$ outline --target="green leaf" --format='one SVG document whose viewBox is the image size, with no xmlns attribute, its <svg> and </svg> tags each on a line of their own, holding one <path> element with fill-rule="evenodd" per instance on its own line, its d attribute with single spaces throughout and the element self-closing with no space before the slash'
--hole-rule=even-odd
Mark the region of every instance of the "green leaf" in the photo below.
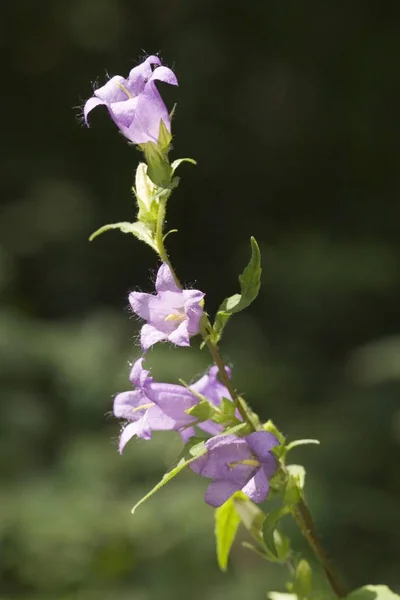
<svg viewBox="0 0 400 600">
<path fill-rule="evenodd" d="M 318 445 L 320 444 L 319 440 L 313 439 L 301 439 L 299 440 L 295 440 L 289 443 L 286 447 L 286 452 L 288 452 L 295 447 L 302 445 L 314 444 Z"/>
<path fill-rule="evenodd" d="M 234 495 L 223 504 L 223 505 L 216 509 L 215 514 L 215 530 L 217 554 L 218 563 L 221 570 L 226 572 L 229 554 L 237 532 L 238 527 L 240 523 L 240 517 L 236 510 L 234 502 Z"/>
<path fill-rule="evenodd" d="M 226 398 L 222 398 L 221 404 L 220 407 L 221 411 L 226 415 L 230 417 L 234 417 L 236 409 L 236 404 L 230 400 Z"/>
<path fill-rule="evenodd" d="M 160 482 L 147 494 L 140 500 L 139 500 L 131 510 L 132 514 L 136 511 L 137 508 L 152 496 L 158 491 L 167 483 L 177 475 L 187 466 L 201 455 L 206 453 L 205 447 L 202 452 L 198 452 L 195 456 L 186 460 L 184 459 L 181 460 L 176 467 L 164 475 Z"/>
<path fill-rule="evenodd" d="M 182 159 L 178 159 L 172 162 L 171 166 L 172 170 L 172 174 L 174 174 L 177 168 L 184 162 L 186 162 L 196 165 L 197 163 L 194 159 L 188 158 L 180 158 Z"/>
<path fill-rule="evenodd" d="M 153 239 L 153 235 L 151 229 L 141 222 L 129 223 L 131 222 L 120 222 L 118 223 L 108 224 L 103 226 L 97 230 L 90 236 L 89 241 L 93 241 L 96 237 L 105 232 L 109 230 L 118 229 L 124 233 L 129 233 L 134 235 L 138 239 L 146 243 L 150 246 L 157 251 L 157 247 Z"/>
<path fill-rule="evenodd" d="M 241 294 L 235 294 L 225 299 L 220 306 L 217 313 L 213 328 L 215 338 L 214 342 L 219 340 L 226 324 L 232 314 L 239 312 L 248 307 L 254 300 L 257 296 L 260 288 L 261 278 L 261 257 L 259 247 L 254 237 L 251 237 L 251 257 L 249 262 L 243 272 L 239 277 L 240 290 Z"/>
<path fill-rule="evenodd" d="M 299 600 L 305 600 L 309 596 L 312 591 L 312 571 L 309 563 L 303 559 L 297 564 L 295 576 L 294 590 L 298 596 Z"/>
<path fill-rule="evenodd" d="M 400 596 L 391 591 L 387 586 L 383 585 L 368 585 L 354 591 L 347 596 L 345 600 L 399 600 Z"/>
<path fill-rule="evenodd" d="M 301 499 L 305 481 L 305 470 L 303 466 L 299 465 L 287 465 L 288 479 L 286 484 L 283 498 L 284 504 L 291 506 L 297 503 Z"/>
<path fill-rule="evenodd" d="M 271 551 L 274 556 L 278 558 L 278 549 L 276 548 L 275 541 L 274 531 L 276 530 L 278 522 L 285 516 L 290 513 L 290 509 L 288 506 L 284 506 L 268 514 L 264 522 L 263 533 L 263 540 L 267 548 Z"/>
</svg>

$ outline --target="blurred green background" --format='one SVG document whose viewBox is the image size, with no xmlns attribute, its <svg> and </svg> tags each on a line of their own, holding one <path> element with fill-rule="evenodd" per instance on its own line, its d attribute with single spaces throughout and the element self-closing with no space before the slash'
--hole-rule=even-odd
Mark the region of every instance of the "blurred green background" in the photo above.
<svg viewBox="0 0 400 600">
<path fill-rule="evenodd" d="M 128 290 L 150 290 L 149 272 L 158 266 L 150 249 L 114 231 L 89 244 L 88 235 L 104 223 L 133 219 L 135 210 L 130 188 L 140 154 L 120 136 L 104 109 L 93 112 L 89 131 L 81 125 L 80 107 L 107 74 L 126 74 L 143 54 L 159 52 L 165 63 L 175 69 L 181 86 L 162 90 L 170 106 L 177 101 L 173 158 L 188 156 L 198 159 L 198 167 L 182 166 L 182 183 L 170 201 L 168 224 L 180 231 L 167 241 L 179 277 L 207 292 L 207 308 L 212 313 L 223 297 L 237 291 L 237 276 L 247 259 L 250 234 L 261 242 L 264 260 L 263 287 L 256 304 L 230 322 L 222 349 L 234 370 L 234 382 L 264 419 L 273 418 L 289 437 L 318 437 L 322 446 L 297 449 L 292 461 L 305 463 L 308 471 L 308 499 L 327 550 L 351 588 L 364 583 L 387 583 L 400 592 L 400 402 L 399 90 L 399 3 L 259 0 L 220 2 L 208 0 L 17 0 L 3 2 L 0 29 L 2 63 L 0 310 L 1 386 L 0 457 L 0 598 L 35 600 L 170 600 L 189 596 L 194 600 L 236 600 L 264 598 L 268 589 L 283 588 L 284 570 L 269 566 L 236 542 L 228 575 L 217 572 L 213 537 L 213 511 L 202 502 L 206 482 L 188 473 L 175 480 L 131 517 L 130 508 L 172 464 L 180 446 L 175 436 L 155 435 L 152 442 L 132 441 L 121 458 L 116 451 L 119 425 L 111 416 L 113 394 L 128 388 L 128 361 L 138 358 L 137 325 L 127 310 Z M 210 361 L 194 342 L 192 350 L 156 347 L 147 360 L 157 378 L 169 381 L 198 376 Z M 293 529 L 296 549 L 305 547 Z"/>
</svg>

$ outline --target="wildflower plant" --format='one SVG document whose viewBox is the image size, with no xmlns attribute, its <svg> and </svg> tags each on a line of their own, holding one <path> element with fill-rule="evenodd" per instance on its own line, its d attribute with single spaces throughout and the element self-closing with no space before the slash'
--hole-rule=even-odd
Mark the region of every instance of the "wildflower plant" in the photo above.
<svg viewBox="0 0 400 600">
<path fill-rule="evenodd" d="M 105 225 L 91 235 L 91 240 L 107 230 L 116 229 L 132 235 L 152 248 L 160 262 L 153 293 L 130 292 L 129 300 L 132 311 L 143 320 L 140 337 L 142 356 L 133 363 L 129 378 L 132 389 L 117 394 L 114 400 L 114 416 L 124 421 L 119 443 L 120 453 L 133 436 L 150 441 L 153 431 L 168 430 L 179 432 L 184 446 L 179 461 L 148 494 L 133 507 L 132 512 L 187 467 L 208 481 L 204 502 L 215 508 L 215 526 L 218 563 L 223 571 L 227 570 L 228 558 L 240 522 L 248 531 L 253 543 L 244 542 L 246 547 L 267 560 L 287 566 L 289 575 L 286 592 L 269 592 L 270 600 L 309 600 L 321 598 L 346 598 L 350 600 L 394 600 L 400 597 L 382 585 L 367 586 L 349 593 L 333 568 L 317 534 L 305 497 L 305 468 L 288 460 L 292 450 L 300 444 L 319 444 L 313 439 L 288 441 L 272 421 L 262 422 L 235 388 L 231 371 L 221 357 L 219 346 L 225 327 L 232 316 L 248 307 L 257 297 L 261 282 L 261 255 L 256 239 L 250 238 L 251 252 L 249 261 L 239 278 L 239 291 L 223 300 L 213 321 L 207 312 L 204 291 L 185 288 L 175 271 L 165 246 L 166 237 L 165 224 L 168 199 L 180 182 L 176 172 L 182 162 L 197 163 L 189 157 L 170 161 L 171 139 L 171 117 L 157 88 L 157 80 L 176 86 L 178 82 L 172 70 L 162 65 L 159 56 L 150 56 L 130 71 L 128 77 L 114 76 L 87 101 L 84 107 L 84 120 L 88 125 L 88 115 L 95 107 L 103 105 L 123 135 L 143 152 L 143 161 L 137 166 L 134 192 L 138 208 L 136 220 Z M 200 343 L 210 353 L 210 368 L 198 381 L 189 386 L 181 381 L 175 384 L 156 382 L 144 366 L 147 350 L 155 344 L 166 342 L 185 347 Z M 281 521 L 288 516 L 293 517 L 321 566 L 330 585 L 331 592 L 323 595 L 314 588 L 311 564 L 292 549 L 291 540 L 282 532 Z M 278 504 L 272 511 L 260 506 L 268 497 L 274 497 Z"/>
</svg>

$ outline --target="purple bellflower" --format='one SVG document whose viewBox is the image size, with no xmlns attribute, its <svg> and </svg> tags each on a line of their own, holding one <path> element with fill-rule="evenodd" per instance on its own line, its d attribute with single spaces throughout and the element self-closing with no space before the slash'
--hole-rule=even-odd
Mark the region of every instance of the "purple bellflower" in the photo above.
<svg viewBox="0 0 400 600">
<path fill-rule="evenodd" d="M 205 501 L 212 506 L 219 507 L 235 493 L 240 490 L 256 503 L 262 503 L 266 498 L 269 491 L 269 479 L 275 471 L 277 465 L 276 460 L 270 450 L 279 443 L 272 433 L 265 431 L 258 431 L 240 439 L 235 435 L 219 435 L 210 439 L 205 444 L 208 453 L 200 457 L 190 465 L 191 469 L 201 475 L 213 479 L 206 491 Z"/>
<path fill-rule="evenodd" d="M 120 437 L 119 446 L 120 454 L 126 444 L 134 435 L 144 439 L 150 439 L 154 430 L 172 430 L 179 431 L 184 442 L 196 433 L 192 424 L 196 423 L 202 429 L 214 436 L 223 430 L 222 426 L 210 420 L 199 423 L 197 418 L 185 412 L 198 403 L 198 397 L 185 387 L 180 385 L 154 382 L 148 370 L 143 369 L 143 358 L 139 358 L 131 368 L 130 378 L 135 390 L 119 393 L 114 400 L 114 415 L 118 418 L 125 419 L 128 423 L 123 429 Z M 215 367 L 212 367 L 207 374 L 191 386 L 196 392 L 205 396 L 215 405 L 219 404 L 223 397 L 230 399 L 228 390 L 217 380 Z"/>
<path fill-rule="evenodd" d="M 172 70 L 161 65 L 161 60 L 156 56 L 150 56 L 131 70 L 127 79 L 117 75 L 113 77 L 103 86 L 94 91 L 94 96 L 87 100 L 84 107 L 84 121 L 88 126 L 88 115 L 92 109 L 100 105 L 105 105 L 114 121 L 125 137 L 135 144 L 141 144 L 150 141 L 157 143 L 160 131 L 160 124 L 162 120 L 169 133 L 171 129 L 170 116 L 157 88 L 155 81 L 161 81 L 173 85 L 178 85 L 176 77 Z"/>
<path fill-rule="evenodd" d="M 141 344 L 144 351 L 159 341 L 167 340 L 179 346 L 190 346 L 189 338 L 199 333 L 200 327 L 200 320 L 203 314 L 203 301 L 204 295 L 201 291 L 188 289 L 180 289 L 175 282 L 169 266 L 164 262 L 158 270 L 155 286 L 156 294 L 133 292 L 129 293 L 129 300 L 132 310 L 139 316 L 148 322 L 141 327 Z"/>
</svg>

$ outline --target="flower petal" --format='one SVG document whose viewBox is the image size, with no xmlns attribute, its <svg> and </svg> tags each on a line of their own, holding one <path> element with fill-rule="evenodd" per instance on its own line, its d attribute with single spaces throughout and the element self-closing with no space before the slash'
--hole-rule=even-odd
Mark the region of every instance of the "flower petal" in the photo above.
<svg viewBox="0 0 400 600">
<path fill-rule="evenodd" d="M 168 291 L 179 293 L 182 293 L 182 290 L 176 284 L 172 273 L 170 268 L 168 264 L 162 263 L 157 273 L 157 276 L 155 286 L 157 293 Z"/>
<path fill-rule="evenodd" d="M 150 302 L 154 299 L 154 296 L 150 294 L 139 292 L 131 292 L 128 297 L 130 305 L 133 311 L 139 316 L 145 320 L 150 320 L 150 310 L 149 306 Z"/>
<path fill-rule="evenodd" d="M 168 340 L 178 346 L 190 346 L 190 343 L 188 327 L 188 319 L 186 319 L 180 323 L 177 328 L 173 331 L 167 336 Z"/>
<path fill-rule="evenodd" d="M 109 105 L 109 110 L 112 117 L 114 121 L 118 127 L 129 127 L 134 117 L 137 102 L 137 98 L 129 98 L 124 101 L 114 102 Z"/>
<path fill-rule="evenodd" d="M 169 132 L 170 130 L 170 119 L 168 111 L 160 94 L 155 85 L 154 81 L 150 80 L 146 85 L 143 92 L 139 95 L 134 119 L 129 127 L 129 139 L 137 144 L 145 143 L 149 141 L 158 142 L 161 119 Z"/>
<path fill-rule="evenodd" d="M 280 444 L 277 439 L 272 433 L 265 431 L 257 431 L 245 437 L 246 440 L 250 447 L 257 456 L 262 462 L 268 459 L 270 455 L 270 450 L 276 446 Z"/>
<path fill-rule="evenodd" d="M 178 429 L 178 425 L 174 419 L 167 415 L 157 406 L 153 406 L 148 409 L 146 417 L 150 430 L 174 430 Z"/>
<path fill-rule="evenodd" d="M 167 335 L 163 332 L 157 329 L 152 325 L 146 324 L 142 326 L 141 333 L 141 345 L 144 351 L 148 350 L 151 346 L 160 341 L 167 339 Z"/>
<path fill-rule="evenodd" d="M 135 422 L 130 423 L 122 430 L 119 442 L 119 451 L 121 454 L 126 444 L 132 437 L 136 435 L 144 439 L 151 439 L 151 431 L 148 427 L 146 423 L 146 419 L 143 418 Z"/>
<path fill-rule="evenodd" d="M 139 420 L 143 415 L 143 411 L 139 410 L 133 410 L 149 402 L 140 390 L 134 390 L 132 391 L 128 391 L 117 394 L 114 400 L 113 411 L 115 417 L 135 421 Z"/>
<path fill-rule="evenodd" d="M 182 440 L 184 444 L 192 437 L 195 436 L 195 431 L 194 427 L 185 427 L 181 429 L 180 428 L 179 432 Z"/>
<path fill-rule="evenodd" d="M 135 362 L 132 366 L 131 371 L 129 377 L 130 380 L 133 385 L 139 387 L 143 387 L 147 383 L 151 383 L 152 377 L 149 375 L 150 371 L 143 368 L 144 357 L 142 357 L 135 361 Z"/>
<path fill-rule="evenodd" d="M 174 419 L 178 426 L 182 427 L 193 422 L 195 418 L 185 412 L 185 411 L 193 406 L 198 400 L 183 386 L 165 383 L 153 383 L 146 391 L 148 398 L 153 402 L 170 418 Z"/>
<path fill-rule="evenodd" d="M 231 497 L 235 492 L 241 490 L 240 485 L 234 483 L 229 481 L 223 480 L 216 480 L 211 483 L 208 487 L 205 495 L 205 499 L 206 503 L 214 507 L 219 507 Z"/>
<path fill-rule="evenodd" d="M 269 483 L 263 469 L 258 469 L 255 474 L 242 489 L 243 493 L 250 498 L 253 502 L 258 503 L 263 502 L 266 498 L 268 494 L 269 490 Z"/>
<path fill-rule="evenodd" d="M 85 125 L 89 126 L 88 119 L 88 115 L 91 110 L 97 106 L 102 105 L 106 105 L 106 102 L 100 99 L 95 97 L 90 97 L 87 101 L 84 106 L 83 113 Z"/>
<path fill-rule="evenodd" d="M 207 373 L 196 382 L 190 386 L 193 390 L 205 396 L 213 405 L 218 406 L 220 405 L 222 398 L 232 399 L 227 389 L 219 380 L 217 376 L 218 374 L 218 366 L 212 366 Z M 231 370 L 227 367 L 225 369 L 230 378 Z"/>
<path fill-rule="evenodd" d="M 131 92 L 133 96 L 137 96 L 139 94 L 143 91 L 145 85 L 152 76 L 153 72 L 152 65 L 157 67 L 161 65 L 161 61 L 158 56 L 151 55 L 145 60 L 140 64 L 130 70 L 126 87 Z"/>
<path fill-rule="evenodd" d="M 94 95 L 104 101 L 108 106 L 112 103 L 119 102 L 127 100 L 130 96 L 122 89 L 125 88 L 126 90 L 127 81 L 122 76 L 116 75 L 111 78 L 105 85 L 99 88 L 94 91 Z"/>
</svg>

